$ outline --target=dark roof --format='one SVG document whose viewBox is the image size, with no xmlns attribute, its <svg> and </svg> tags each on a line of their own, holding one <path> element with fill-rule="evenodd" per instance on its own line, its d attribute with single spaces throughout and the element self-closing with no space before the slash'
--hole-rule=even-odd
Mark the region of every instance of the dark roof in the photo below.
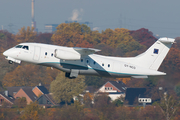
<svg viewBox="0 0 180 120">
<path fill-rule="evenodd" d="M 113 85 L 118 89 L 123 92 L 127 91 L 126 90 L 126 86 L 123 82 L 119 81 L 107 81 L 109 82 Z"/>
<path fill-rule="evenodd" d="M 37 98 L 37 96 L 33 93 L 32 88 L 33 87 L 26 87 L 22 88 L 22 89 L 29 97 L 32 101 L 35 101 Z"/>
<path fill-rule="evenodd" d="M 85 91 L 89 91 L 89 93 L 93 93 L 97 90 L 92 86 L 87 86 L 85 89 Z"/>
<path fill-rule="evenodd" d="M 8 96 L 11 97 L 13 97 L 13 93 L 16 92 L 16 93 L 22 88 L 26 88 L 28 86 L 17 86 L 13 87 L 7 87 L 8 92 Z M 32 87 L 31 88 L 32 90 Z"/>
<path fill-rule="evenodd" d="M 43 86 L 35 86 L 44 94 L 49 94 L 49 91 Z"/>
<path fill-rule="evenodd" d="M 15 99 L 13 97 L 9 97 L 4 94 L 4 92 L 0 92 L 0 95 L 6 99 L 13 104 Z"/>
<path fill-rule="evenodd" d="M 146 88 L 127 88 L 126 91 L 126 95 L 125 100 L 127 100 L 129 105 L 133 105 L 134 102 L 136 98 L 137 98 L 141 95 L 144 95 L 145 91 L 146 93 Z"/>
<path fill-rule="evenodd" d="M 60 105 L 56 103 L 56 102 L 53 97 L 52 94 L 44 94 L 39 97 L 36 101 L 37 101 L 39 102 L 39 100 L 45 98 L 46 100 L 49 100 L 53 105 Z M 46 103 L 42 105 L 50 105 Z M 41 101 L 41 102 L 43 102 Z M 42 103 L 41 103 L 42 104 Z"/>
</svg>

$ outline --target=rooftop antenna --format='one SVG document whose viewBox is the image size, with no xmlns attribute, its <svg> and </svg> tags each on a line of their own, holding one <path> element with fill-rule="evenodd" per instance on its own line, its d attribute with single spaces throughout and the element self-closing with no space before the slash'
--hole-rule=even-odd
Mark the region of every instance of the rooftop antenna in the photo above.
<svg viewBox="0 0 180 120">
<path fill-rule="evenodd" d="M 34 4 L 35 0 L 32 0 L 32 25 L 30 26 L 34 27 L 34 31 L 36 31 L 36 23 L 34 17 Z"/>
</svg>

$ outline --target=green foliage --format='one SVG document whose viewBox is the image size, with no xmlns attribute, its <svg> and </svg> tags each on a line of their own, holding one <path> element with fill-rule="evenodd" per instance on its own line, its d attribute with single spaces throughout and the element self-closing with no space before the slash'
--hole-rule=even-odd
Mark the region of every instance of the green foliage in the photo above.
<svg viewBox="0 0 180 120">
<path fill-rule="evenodd" d="M 4 33 L 0 33 L 0 39 L 5 39 L 6 37 Z"/>
<path fill-rule="evenodd" d="M 180 84 L 179 84 L 175 86 L 175 91 L 178 97 L 179 95 L 180 97 Z"/>
<path fill-rule="evenodd" d="M 63 101 L 65 101 L 66 105 L 69 101 L 70 102 L 73 97 L 73 96 L 77 96 L 85 89 L 84 76 L 79 76 L 76 78 L 72 80 L 73 79 L 70 79 L 66 78 L 63 72 L 62 71 L 60 75 L 59 73 L 55 80 L 51 82 L 50 89 L 50 90 L 53 94 L 54 99 L 59 103 Z"/>
<path fill-rule="evenodd" d="M 155 77 L 152 76 L 148 77 L 146 80 L 145 78 L 145 83 L 144 84 L 148 87 L 155 87 L 157 85 L 158 81 L 158 77 Z"/>
<path fill-rule="evenodd" d="M 126 43 L 128 44 L 120 43 L 118 46 L 118 50 L 119 50 L 121 54 L 119 55 L 124 56 L 136 56 L 137 55 L 144 50 L 145 50 L 146 47 L 145 46 L 138 43 L 137 41 L 133 40 L 133 41 Z"/>
<path fill-rule="evenodd" d="M 123 106 L 123 104 L 122 100 L 118 99 L 117 99 L 113 101 L 113 104 L 118 107 L 121 106 Z"/>
<path fill-rule="evenodd" d="M 93 76 L 85 76 L 85 84 L 88 86 L 94 86 L 96 88 L 100 87 L 104 82 L 102 78 L 101 77 Z"/>
</svg>

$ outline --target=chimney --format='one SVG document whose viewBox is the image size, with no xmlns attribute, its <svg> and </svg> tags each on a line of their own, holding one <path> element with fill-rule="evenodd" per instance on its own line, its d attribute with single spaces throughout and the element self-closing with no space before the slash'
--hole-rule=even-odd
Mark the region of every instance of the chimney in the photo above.
<svg viewBox="0 0 180 120">
<path fill-rule="evenodd" d="M 7 97 L 8 97 L 8 90 L 7 90 L 4 92 Z"/>
<path fill-rule="evenodd" d="M 36 24 L 34 16 L 34 4 L 35 0 L 32 0 L 32 12 L 31 10 L 32 14 L 32 25 L 30 26 L 34 27 L 34 31 L 36 31 Z"/>
</svg>

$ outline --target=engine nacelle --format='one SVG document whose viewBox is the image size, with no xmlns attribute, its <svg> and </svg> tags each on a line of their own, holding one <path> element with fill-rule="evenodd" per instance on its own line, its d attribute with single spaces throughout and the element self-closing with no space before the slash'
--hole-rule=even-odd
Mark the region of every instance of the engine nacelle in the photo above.
<svg viewBox="0 0 180 120">
<path fill-rule="evenodd" d="M 55 52 L 54 56 L 57 58 L 65 60 L 80 60 L 81 59 L 81 55 L 79 53 L 75 52 L 67 51 L 60 49 L 55 49 L 54 54 Z"/>
</svg>

